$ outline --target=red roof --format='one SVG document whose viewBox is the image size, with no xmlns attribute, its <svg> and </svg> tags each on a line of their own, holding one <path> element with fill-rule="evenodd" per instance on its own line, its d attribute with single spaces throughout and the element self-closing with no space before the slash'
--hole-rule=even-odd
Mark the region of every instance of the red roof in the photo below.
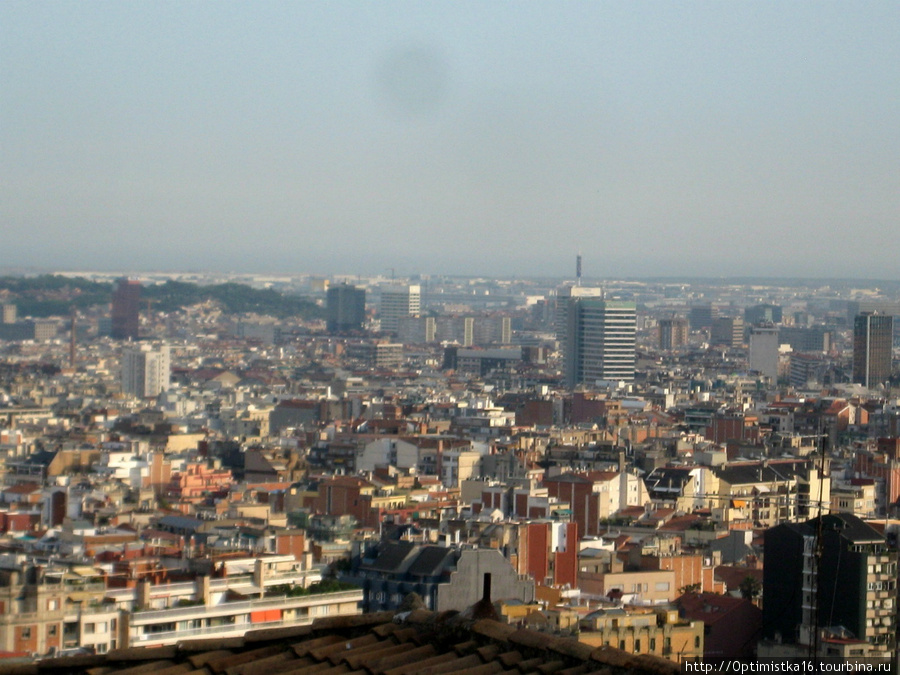
<svg viewBox="0 0 900 675">
<path fill-rule="evenodd" d="M 726 595 L 721 595 L 713 593 L 687 593 L 676 600 L 686 619 L 695 620 L 701 620 L 707 625 L 713 624 L 725 617 L 729 613 L 738 607 L 745 604 L 753 604 L 748 600 Z"/>
<path fill-rule="evenodd" d="M 36 483 L 20 483 L 11 486 L 3 488 L 2 492 L 9 494 L 30 494 L 36 491 L 40 490 L 40 485 Z"/>
</svg>

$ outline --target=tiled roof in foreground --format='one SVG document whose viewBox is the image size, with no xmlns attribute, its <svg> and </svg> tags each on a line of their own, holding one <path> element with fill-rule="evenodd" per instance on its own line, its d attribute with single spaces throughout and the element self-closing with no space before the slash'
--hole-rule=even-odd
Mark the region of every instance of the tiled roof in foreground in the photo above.
<svg viewBox="0 0 900 675">
<path fill-rule="evenodd" d="M 440 614 L 421 610 L 398 615 L 389 612 L 321 619 L 308 626 L 253 631 L 240 638 L 192 640 L 165 647 L 112 650 L 107 654 L 48 659 L 29 665 L 0 665 L 0 675 L 18 675 L 47 673 L 97 675 L 119 674 L 186 675 L 280 675 L 410 675 L 518 673 L 524 675 L 648 674 L 673 675 L 679 672 L 678 665 L 657 657 L 632 655 L 612 648 L 594 648 L 573 640 L 519 628 L 488 619 L 470 621 L 455 613 Z"/>
</svg>

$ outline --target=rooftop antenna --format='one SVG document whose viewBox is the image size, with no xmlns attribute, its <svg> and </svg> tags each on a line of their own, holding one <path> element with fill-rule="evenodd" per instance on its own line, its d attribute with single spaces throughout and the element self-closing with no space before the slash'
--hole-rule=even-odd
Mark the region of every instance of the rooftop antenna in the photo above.
<svg viewBox="0 0 900 675">
<path fill-rule="evenodd" d="M 582 257 L 579 251 L 576 257 L 576 285 L 580 287 L 581 286 L 582 272 Z"/>
</svg>

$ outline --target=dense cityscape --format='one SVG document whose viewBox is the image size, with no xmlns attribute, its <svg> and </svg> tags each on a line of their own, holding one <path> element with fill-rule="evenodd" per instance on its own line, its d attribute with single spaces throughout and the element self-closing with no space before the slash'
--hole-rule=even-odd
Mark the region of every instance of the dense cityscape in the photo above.
<svg viewBox="0 0 900 675">
<path fill-rule="evenodd" d="M 321 672 L 326 661 L 339 672 L 497 672 L 516 662 L 520 672 L 590 672 L 603 666 L 665 672 L 665 663 L 775 657 L 897 658 L 897 555 L 900 526 L 900 285 L 836 280 L 583 278 L 580 255 L 569 279 L 381 276 L 70 272 L 0 278 L 0 655 L 21 667 L 67 658 L 97 659 L 139 648 L 179 650 L 202 643 L 188 669 L 163 650 L 173 672 Z M 449 652 L 402 631 L 450 616 L 476 622 Z M 266 642 L 300 628 L 316 639 L 288 654 Z M 352 645 L 344 624 L 366 627 L 382 621 Z M 258 644 L 250 657 L 236 648 Z M 504 627 L 485 629 L 485 617 Z"/>
</svg>

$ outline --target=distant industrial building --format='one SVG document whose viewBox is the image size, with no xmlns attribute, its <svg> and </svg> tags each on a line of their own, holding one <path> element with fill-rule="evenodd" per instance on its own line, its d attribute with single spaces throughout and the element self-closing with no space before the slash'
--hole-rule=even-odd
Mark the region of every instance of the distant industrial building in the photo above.
<svg viewBox="0 0 900 675">
<path fill-rule="evenodd" d="M 442 316 L 402 317 L 398 323 L 398 337 L 401 342 L 414 344 L 434 342 L 455 343 L 465 347 L 473 346 L 506 345 L 512 342 L 511 317 L 501 315 L 484 315 L 482 316 Z"/>
<path fill-rule="evenodd" d="M 236 337 L 248 340 L 258 341 L 263 344 L 270 345 L 280 344 L 282 340 L 282 331 L 281 326 L 277 321 L 262 321 L 250 322 L 242 321 L 238 323 L 235 331 Z"/>
<path fill-rule="evenodd" d="M 56 321 L 50 320 L 27 320 L 0 324 L 0 340 L 13 341 L 42 341 L 54 339 L 57 335 L 58 329 L 58 325 Z"/>
<path fill-rule="evenodd" d="M 798 327 L 780 327 L 780 342 L 791 346 L 792 351 L 799 352 L 827 352 L 831 350 L 834 332 L 824 327 L 812 327 L 808 328 Z"/>
<path fill-rule="evenodd" d="M 522 362 L 523 358 L 523 351 L 521 347 L 498 349 L 469 349 L 454 347 L 447 347 L 444 352 L 443 368 L 483 376 L 494 370 L 510 368 Z"/>
<path fill-rule="evenodd" d="M 392 370 L 400 368 L 404 362 L 403 344 L 397 343 L 378 343 L 365 342 L 347 345 L 347 355 L 360 361 L 367 367 L 382 370 Z"/>
</svg>

